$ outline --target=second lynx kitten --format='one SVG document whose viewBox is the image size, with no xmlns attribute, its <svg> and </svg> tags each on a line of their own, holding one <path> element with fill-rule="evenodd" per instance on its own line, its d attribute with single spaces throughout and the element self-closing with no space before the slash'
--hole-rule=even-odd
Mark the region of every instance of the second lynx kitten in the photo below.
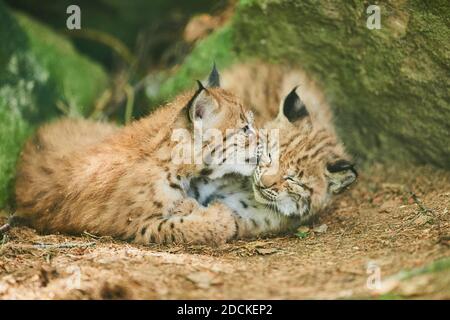
<svg viewBox="0 0 450 320">
<path fill-rule="evenodd" d="M 277 234 L 292 231 L 317 214 L 328 205 L 334 195 L 343 191 L 356 180 L 357 173 L 341 142 L 330 128 L 330 124 L 324 125 L 312 117 L 294 88 L 285 98 L 276 117 L 264 125 L 264 129 L 276 129 L 280 131 L 279 148 L 276 142 L 269 140 L 252 177 L 227 176 L 213 181 L 203 178 L 198 178 L 191 181 L 190 195 L 206 206 L 219 202 L 227 205 L 235 213 L 238 229 L 237 234 L 239 238 L 254 237 L 269 234 Z"/>
</svg>

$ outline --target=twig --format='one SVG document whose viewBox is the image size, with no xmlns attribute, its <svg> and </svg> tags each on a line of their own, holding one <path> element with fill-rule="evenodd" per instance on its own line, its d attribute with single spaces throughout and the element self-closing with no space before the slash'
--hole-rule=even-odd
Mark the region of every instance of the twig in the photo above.
<svg viewBox="0 0 450 320">
<path fill-rule="evenodd" d="M 425 206 L 422 202 L 417 196 L 414 192 L 411 192 L 412 199 L 422 212 L 423 213 L 428 214 L 426 213 L 430 214 L 434 221 L 436 221 L 437 228 L 438 234 L 438 243 L 439 243 L 443 240 L 445 241 L 444 237 L 442 234 L 441 226 L 439 218 L 438 218 L 433 210 Z"/>
<path fill-rule="evenodd" d="M 111 101 L 112 97 L 112 92 L 110 88 L 107 88 L 101 95 L 97 100 L 93 111 L 89 117 L 93 119 L 97 120 L 98 118 L 102 113 L 105 108 L 106 105 Z"/>
<path fill-rule="evenodd" d="M 129 124 L 131 120 L 133 110 L 134 100 L 134 89 L 128 84 L 126 84 L 124 90 L 126 94 L 127 98 L 127 101 L 125 111 L 125 124 Z"/>
<path fill-rule="evenodd" d="M 347 227 L 345 227 L 342 232 L 341 232 L 337 241 L 337 244 L 336 249 L 340 248 L 342 244 L 342 239 L 344 235 L 347 231 Z"/>
<path fill-rule="evenodd" d="M 83 235 L 85 235 L 93 239 L 97 240 L 101 240 L 103 238 L 100 236 L 98 236 L 90 233 L 86 231 L 85 232 L 84 230 Z"/>
<path fill-rule="evenodd" d="M 136 61 L 135 57 L 128 48 L 122 41 L 110 34 L 103 32 L 99 30 L 89 29 L 83 29 L 76 32 L 70 31 L 65 30 L 64 33 L 69 36 L 78 37 L 84 38 L 89 40 L 104 44 L 112 49 L 125 61 L 130 65 L 134 65 Z"/>
<path fill-rule="evenodd" d="M 422 202 L 417 196 L 414 192 L 411 192 L 411 195 L 413 200 L 424 213 L 432 213 L 432 210 L 426 207 Z"/>
<path fill-rule="evenodd" d="M 57 100 L 56 102 L 56 106 L 63 114 L 67 116 L 70 115 L 70 107 L 62 101 L 61 100 Z"/>
<path fill-rule="evenodd" d="M 38 243 L 33 245 L 33 247 L 40 249 L 66 249 L 84 247 L 91 247 L 96 245 L 96 243 L 94 242 L 89 242 L 87 243 L 70 243 L 54 244 Z"/>
</svg>

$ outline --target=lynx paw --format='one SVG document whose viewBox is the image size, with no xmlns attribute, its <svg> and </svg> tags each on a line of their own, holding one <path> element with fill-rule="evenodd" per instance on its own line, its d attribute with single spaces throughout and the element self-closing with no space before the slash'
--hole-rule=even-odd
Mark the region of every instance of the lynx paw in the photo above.
<svg viewBox="0 0 450 320">
<path fill-rule="evenodd" d="M 184 198 L 176 203 L 173 208 L 170 212 L 171 215 L 180 215 L 182 216 L 190 214 L 197 208 L 200 207 L 198 203 L 195 199 L 191 198 Z"/>
</svg>

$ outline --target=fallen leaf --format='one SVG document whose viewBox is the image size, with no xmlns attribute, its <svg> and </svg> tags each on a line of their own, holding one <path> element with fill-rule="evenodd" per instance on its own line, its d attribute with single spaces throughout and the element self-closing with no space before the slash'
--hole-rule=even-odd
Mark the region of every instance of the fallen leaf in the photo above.
<svg viewBox="0 0 450 320">
<path fill-rule="evenodd" d="M 274 242 L 262 241 L 253 241 L 253 242 L 249 244 L 255 248 L 259 248 L 264 247 L 271 244 L 272 243 Z"/>
<path fill-rule="evenodd" d="M 397 207 L 398 203 L 397 201 L 393 200 L 389 200 L 385 202 L 380 206 L 379 211 L 380 213 L 383 212 L 389 213 L 390 212 L 396 207 Z"/>
<path fill-rule="evenodd" d="M 301 226 L 297 229 L 297 233 L 298 232 L 304 233 L 309 232 L 310 228 L 307 226 Z"/>
<path fill-rule="evenodd" d="M 319 233 L 325 233 L 327 231 L 328 227 L 326 224 L 321 224 L 323 225 L 318 226 L 313 229 L 314 232 Z"/>
<path fill-rule="evenodd" d="M 263 255 L 268 255 L 273 254 L 279 251 L 277 250 L 279 249 L 273 248 L 257 248 L 256 251 L 258 254 Z"/>
<path fill-rule="evenodd" d="M 381 186 L 382 188 L 387 190 L 389 191 L 396 192 L 401 193 L 399 192 L 404 192 L 406 189 L 405 185 L 392 183 L 383 183 Z"/>
<path fill-rule="evenodd" d="M 431 222 L 432 218 L 426 215 L 422 214 L 414 220 L 414 224 L 421 226 L 419 225 L 425 225 L 427 223 Z"/>
</svg>

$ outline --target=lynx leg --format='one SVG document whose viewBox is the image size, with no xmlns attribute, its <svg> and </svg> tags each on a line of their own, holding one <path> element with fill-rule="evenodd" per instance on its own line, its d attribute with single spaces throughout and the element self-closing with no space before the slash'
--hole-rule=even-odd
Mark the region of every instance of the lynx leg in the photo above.
<svg viewBox="0 0 450 320">
<path fill-rule="evenodd" d="M 237 229 L 234 215 L 232 211 L 226 206 L 220 203 L 214 203 L 207 207 L 201 207 L 194 199 L 184 199 L 175 209 L 172 215 L 152 221 L 148 221 L 148 225 L 143 224 L 134 241 L 141 243 L 178 243 L 201 244 L 212 244 L 217 245 L 222 244 L 236 236 Z"/>
</svg>

